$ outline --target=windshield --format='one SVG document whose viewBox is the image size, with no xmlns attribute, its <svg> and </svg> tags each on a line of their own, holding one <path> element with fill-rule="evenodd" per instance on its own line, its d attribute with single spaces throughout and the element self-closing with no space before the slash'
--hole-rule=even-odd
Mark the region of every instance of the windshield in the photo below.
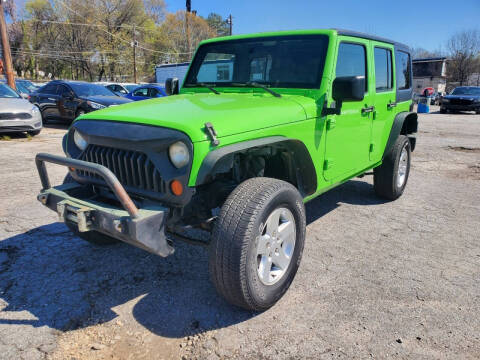
<svg viewBox="0 0 480 360">
<path fill-rule="evenodd" d="M 454 95 L 469 95 L 480 96 L 480 87 L 457 87 L 459 88 L 455 88 L 451 94 Z"/>
<path fill-rule="evenodd" d="M 0 82 L 0 98 L 20 98 L 20 97 L 15 91 L 5 84 L 1 84 Z"/>
<path fill-rule="evenodd" d="M 81 97 L 102 96 L 117 96 L 113 92 L 101 85 L 85 83 L 69 83 L 69 85 L 74 91 L 76 95 Z"/>
<path fill-rule="evenodd" d="M 22 81 L 17 81 L 19 82 L 26 88 L 31 92 L 33 92 L 38 89 L 33 83 L 27 80 L 20 80 Z"/>
<path fill-rule="evenodd" d="M 205 84 L 230 87 L 254 82 L 272 87 L 285 88 L 319 88 L 321 80 L 328 43 L 328 37 L 324 35 L 296 35 L 294 36 L 280 36 L 224 41 L 202 45 L 197 52 L 185 81 L 184 87 L 194 87 L 198 84 Z"/>
</svg>

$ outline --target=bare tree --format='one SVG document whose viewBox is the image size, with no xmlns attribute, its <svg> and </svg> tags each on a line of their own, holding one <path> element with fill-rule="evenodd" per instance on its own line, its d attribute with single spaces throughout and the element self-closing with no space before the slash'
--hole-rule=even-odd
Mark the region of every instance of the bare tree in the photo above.
<svg viewBox="0 0 480 360">
<path fill-rule="evenodd" d="M 470 75 L 471 75 L 475 72 L 476 58 L 478 55 L 480 48 L 480 34 L 478 30 L 465 30 L 467 31 L 462 31 L 455 34 L 449 39 L 447 45 L 450 53 L 449 70 L 449 77 L 451 82 L 458 82 L 460 86 L 466 84 Z"/>
</svg>

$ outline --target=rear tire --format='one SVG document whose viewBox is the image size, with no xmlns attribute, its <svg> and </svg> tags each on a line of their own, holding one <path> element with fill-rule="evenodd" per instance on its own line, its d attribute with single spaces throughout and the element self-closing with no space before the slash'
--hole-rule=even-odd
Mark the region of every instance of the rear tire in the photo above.
<svg viewBox="0 0 480 360">
<path fill-rule="evenodd" d="M 403 135 L 399 135 L 391 151 L 384 159 L 382 165 L 374 169 L 374 187 L 375 193 L 379 196 L 390 200 L 394 200 L 400 197 L 403 193 L 407 183 L 410 170 L 411 154 L 411 146 L 408 137 Z"/>
<path fill-rule="evenodd" d="M 105 246 L 114 244 L 120 241 L 116 239 L 102 233 L 95 231 L 79 232 L 76 224 L 69 222 L 65 222 L 66 226 L 77 236 L 86 241 L 95 245 Z M 76 182 L 68 173 L 64 179 L 63 184 Z"/>
<path fill-rule="evenodd" d="M 40 134 L 41 130 L 41 129 L 38 130 L 30 131 L 27 133 L 31 136 L 36 136 Z"/>
<path fill-rule="evenodd" d="M 249 310 L 262 311 L 271 307 L 282 297 L 292 282 L 301 261 L 305 239 L 306 220 L 303 200 L 297 189 L 289 183 L 276 179 L 259 177 L 250 179 L 239 185 L 230 195 L 224 204 L 214 227 L 210 249 L 209 266 L 211 279 L 217 290 L 229 303 Z"/>
</svg>

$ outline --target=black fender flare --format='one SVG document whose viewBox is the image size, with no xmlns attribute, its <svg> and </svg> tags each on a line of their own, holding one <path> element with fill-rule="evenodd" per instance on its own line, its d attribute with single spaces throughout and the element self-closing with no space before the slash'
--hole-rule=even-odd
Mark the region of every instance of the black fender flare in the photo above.
<svg viewBox="0 0 480 360">
<path fill-rule="evenodd" d="M 409 112 L 405 111 L 397 114 L 394 120 L 387 143 L 382 157 L 382 160 L 389 154 L 393 147 L 399 135 L 404 135 L 408 136 L 410 134 L 416 133 L 418 129 L 418 117 L 417 113 L 413 112 Z M 414 151 L 416 142 L 414 137 L 409 137 L 411 142 L 411 150 Z"/>
<path fill-rule="evenodd" d="M 205 157 L 199 169 L 196 181 L 196 186 L 205 184 L 212 180 L 214 174 L 224 171 L 231 162 L 235 154 L 250 149 L 271 145 L 281 146 L 286 148 L 293 153 L 297 172 L 298 189 L 304 197 L 312 194 L 316 191 L 317 185 L 317 179 L 315 167 L 310 154 L 304 143 L 300 141 L 282 136 L 273 136 L 269 137 L 251 140 L 237 143 L 225 146 L 212 151 Z"/>
</svg>

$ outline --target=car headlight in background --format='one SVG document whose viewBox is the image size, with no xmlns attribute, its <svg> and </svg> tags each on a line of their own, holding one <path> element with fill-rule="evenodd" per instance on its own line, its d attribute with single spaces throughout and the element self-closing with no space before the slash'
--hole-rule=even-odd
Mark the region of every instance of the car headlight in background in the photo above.
<svg viewBox="0 0 480 360">
<path fill-rule="evenodd" d="M 89 101 L 87 101 L 87 104 L 94 109 L 101 109 L 106 108 L 106 106 L 95 102 Z"/>
<path fill-rule="evenodd" d="M 79 149 L 83 151 L 84 150 L 87 148 L 88 144 L 88 143 L 83 137 L 77 130 L 74 130 L 74 132 L 73 136 L 74 142 Z"/>
<path fill-rule="evenodd" d="M 171 161 L 176 168 L 180 168 L 188 164 L 190 160 L 190 155 L 187 147 L 184 142 L 179 141 L 172 144 L 169 148 L 169 156 Z"/>
<path fill-rule="evenodd" d="M 40 113 L 40 111 L 38 107 L 37 106 L 33 106 L 31 110 L 32 114 L 33 114 L 35 115 Z"/>
</svg>

